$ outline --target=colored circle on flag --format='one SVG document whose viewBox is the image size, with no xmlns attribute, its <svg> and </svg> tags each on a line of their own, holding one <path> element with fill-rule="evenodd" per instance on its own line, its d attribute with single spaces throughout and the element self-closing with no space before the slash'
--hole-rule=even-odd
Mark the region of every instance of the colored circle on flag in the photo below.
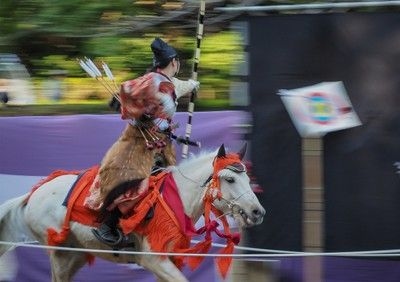
<svg viewBox="0 0 400 282">
<path fill-rule="evenodd" d="M 336 112 L 334 107 L 331 101 L 328 96 L 323 94 L 324 93 L 317 92 L 313 93 L 309 96 L 309 111 L 311 120 L 319 124 L 327 124 L 331 122 L 336 116 Z"/>
</svg>

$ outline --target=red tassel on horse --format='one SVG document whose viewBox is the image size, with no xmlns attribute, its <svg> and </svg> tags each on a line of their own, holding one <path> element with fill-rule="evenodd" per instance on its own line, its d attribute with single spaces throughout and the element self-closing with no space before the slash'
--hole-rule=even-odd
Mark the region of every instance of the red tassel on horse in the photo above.
<svg viewBox="0 0 400 282">
<path fill-rule="evenodd" d="M 48 228 L 47 231 L 47 235 L 48 245 L 53 246 L 57 246 L 63 243 L 67 238 L 69 231 L 69 227 L 66 227 L 64 226 L 61 232 L 58 232 L 52 228 Z"/>
<path fill-rule="evenodd" d="M 149 210 L 154 204 L 159 194 L 158 191 L 153 190 L 145 198 L 140 201 L 134 209 L 133 215 L 128 218 L 124 219 L 125 218 L 121 218 L 119 222 L 122 230 L 124 234 L 128 234 L 135 230 L 139 223 L 141 223 L 144 218 L 146 217 L 147 213 Z"/>
<path fill-rule="evenodd" d="M 199 243 L 194 246 L 190 253 L 195 253 L 204 254 L 208 253 L 208 252 L 211 247 L 212 240 L 210 239 L 207 240 Z M 191 256 L 187 258 L 187 263 L 191 270 L 193 270 L 197 268 L 201 263 L 204 259 L 204 256 Z"/>
<path fill-rule="evenodd" d="M 232 261 L 233 258 L 231 256 L 227 257 L 219 257 L 215 259 L 217 264 L 218 269 L 223 279 L 225 279 L 230 268 Z M 234 250 L 234 243 L 231 241 L 229 241 L 226 247 L 220 251 L 220 254 L 232 254 Z"/>
</svg>

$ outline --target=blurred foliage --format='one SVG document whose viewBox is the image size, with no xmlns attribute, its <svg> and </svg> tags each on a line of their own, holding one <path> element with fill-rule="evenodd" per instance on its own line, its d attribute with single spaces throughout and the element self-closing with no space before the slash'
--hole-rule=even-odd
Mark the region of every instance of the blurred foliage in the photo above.
<svg viewBox="0 0 400 282">
<path fill-rule="evenodd" d="M 54 1 L 36 0 L 15 1 L 11 0 L 1 0 L 0 11 L 0 53 L 15 53 L 20 57 L 32 75 L 39 101 L 44 101 L 41 87 L 54 71 L 63 70 L 68 76 L 63 77 L 64 91 L 63 102 L 76 103 L 89 99 L 108 99 L 110 95 L 95 81 L 89 78 L 75 60 L 87 56 L 96 62 L 105 61 L 110 66 L 118 82 L 133 78 L 145 73 L 152 63 L 152 56 L 150 45 L 155 36 L 161 37 L 177 49 L 181 59 L 181 71 L 178 77 L 182 79 L 190 78 L 191 74 L 195 47 L 195 29 L 185 29 L 169 28 L 169 23 L 151 27 L 141 31 L 130 32 L 127 26 L 135 16 L 156 16 L 161 14 L 166 1 L 148 1 L 156 3 L 150 6 L 138 4 L 134 1 L 118 0 L 112 1 L 52 0 Z M 217 99 L 227 105 L 230 77 L 231 71 L 237 61 L 241 59 L 242 49 L 240 36 L 232 31 L 223 30 L 213 34 L 205 34 L 202 43 L 199 73 L 201 88 L 199 99 Z M 197 11 L 189 17 L 197 18 Z"/>
<path fill-rule="evenodd" d="M 13 43 L 17 44 L 18 40 L 26 36 L 30 33 L 41 36 L 48 35 L 73 38 L 85 36 L 95 33 L 104 32 L 110 29 L 111 23 L 126 15 L 132 16 L 145 11 L 139 6 L 132 5 L 132 1 L 123 0 L 103 1 L 97 1 L 71 0 L 67 1 L 59 0 L 48 1 L 42 0 L 27 0 L 23 1 L 7 0 L 2 0 L 0 8 L 0 34 Z"/>
<path fill-rule="evenodd" d="M 208 98 L 228 99 L 228 95 L 231 71 L 236 62 L 242 57 L 242 48 L 239 41 L 240 37 L 235 32 L 221 32 L 217 34 L 211 34 L 203 40 L 199 69 L 199 80 L 201 84 L 199 99 Z M 104 61 L 108 64 L 117 80 L 117 83 L 136 77 L 144 73 L 151 66 L 152 56 L 150 45 L 155 36 L 163 36 L 160 34 L 147 34 L 141 38 L 116 38 L 112 40 L 91 40 L 88 44 L 95 56 L 91 57 L 96 64 Z M 45 79 L 50 70 L 64 70 L 69 74 L 64 80 L 67 87 L 64 99 L 78 101 L 89 97 L 108 98 L 108 94 L 101 85 L 86 75 L 74 58 L 69 58 L 65 55 L 50 55 L 36 60 L 32 60 L 32 64 L 36 67 L 36 75 Z M 179 36 L 171 40 L 165 39 L 178 50 L 181 58 L 181 70 L 178 78 L 185 79 L 190 78 L 193 62 L 192 58 L 194 50 L 194 39 L 186 36 Z M 110 46 L 117 46 L 119 50 L 109 54 L 103 54 L 102 50 L 109 50 Z"/>
</svg>

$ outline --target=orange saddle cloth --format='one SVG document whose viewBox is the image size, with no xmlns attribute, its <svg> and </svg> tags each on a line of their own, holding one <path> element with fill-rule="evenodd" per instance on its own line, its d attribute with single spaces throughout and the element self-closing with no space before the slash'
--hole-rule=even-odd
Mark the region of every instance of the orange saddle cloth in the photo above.
<svg viewBox="0 0 400 282">
<path fill-rule="evenodd" d="M 40 182 L 32 188 L 31 195 L 38 188 L 45 183 L 61 175 L 74 174 L 79 176 L 72 186 L 63 203 L 67 207 L 67 211 L 61 231 L 59 232 L 52 228 L 48 228 L 48 245 L 59 245 L 65 241 L 69 232 L 70 227 L 69 226 L 71 220 L 88 226 L 97 227 L 99 224 L 98 220 L 99 211 L 89 208 L 85 202 L 90 194 L 90 189 L 94 183 L 98 179 L 97 177 L 99 170 L 99 164 L 84 171 L 65 171 L 59 170 L 54 172 Z M 121 196 L 114 202 L 117 204 L 125 207 L 125 208 L 134 206 L 141 197 L 133 192 Z M 145 194 L 143 190 L 140 191 Z M 29 196 L 27 200 L 29 202 Z"/>
<path fill-rule="evenodd" d="M 97 165 L 86 170 L 80 174 L 75 182 L 71 188 L 63 204 L 67 207 L 67 211 L 66 220 L 68 217 L 68 221 L 75 221 L 86 225 L 93 226 L 97 226 L 98 224 L 97 219 L 98 211 L 89 208 L 85 205 L 85 201 L 88 196 L 90 188 L 95 180 L 99 170 L 99 166 Z"/>
</svg>

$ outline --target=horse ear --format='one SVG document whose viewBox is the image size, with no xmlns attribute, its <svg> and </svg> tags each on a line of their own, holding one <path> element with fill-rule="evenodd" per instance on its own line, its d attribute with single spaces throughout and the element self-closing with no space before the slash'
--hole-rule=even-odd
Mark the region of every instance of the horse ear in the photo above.
<svg viewBox="0 0 400 282">
<path fill-rule="evenodd" d="M 226 154 L 224 144 L 222 144 L 219 149 L 218 152 L 217 156 L 218 158 L 225 157 L 226 157 Z"/>
<path fill-rule="evenodd" d="M 247 142 L 245 142 L 242 147 L 239 151 L 238 153 L 240 161 L 241 159 L 242 161 L 246 153 L 247 147 Z"/>
</svg>

